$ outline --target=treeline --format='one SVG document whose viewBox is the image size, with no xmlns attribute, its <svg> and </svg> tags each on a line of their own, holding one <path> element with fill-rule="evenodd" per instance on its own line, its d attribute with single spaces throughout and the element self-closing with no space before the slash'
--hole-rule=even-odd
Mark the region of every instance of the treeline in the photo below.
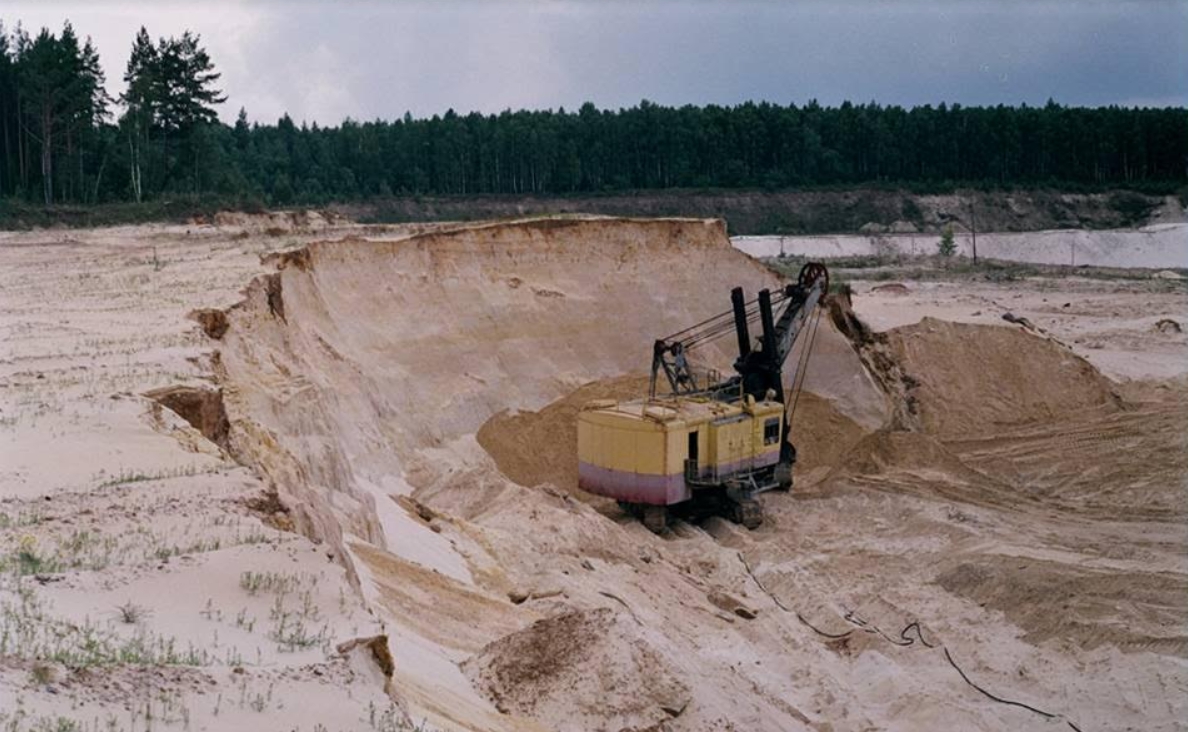
<svg viewBox="0 0 1188 732">
<path fill-rule="evenodd" d="M 213 62 L 193 34 L 153 41 L 143 28 L 134 40 L 123 78 L 127 88 L 117 101 L 108 97 L 94 47 L 67 24 L 60 33 L 0 32 L 0 133 L 3 137 L 0 195 L 52 202 L 138 201 L 186 193 L 250 198 L 272 204 L 313 203 L 397 194 L 562 194 L 672 188 L 780 188 L 827 185 L 930 185 L 961 182 L 993 186 L 1029 185 L 1166 188 L 1188 182 L 1188 109 L 1078 108 L 1049 103 L 1044 107 L 883 106 L 875 103 L 832 107 L 748 103 L 735 106 L 665 107 L 648 102 L 612 112 L 587 103 L 576 111 L 508 111 L 495 115 L 447 113 L 427 119 L 343 123 L 335 127 L 297 124 L 286 115 L 274 125 L 251 123 L 242 108 L 234 126 L 219 122 L 214 108 L 224 101 Z"/>
<path fill-rule="evenodd" d="M 86 200 L 89 181 L 95 178 L 93 154 L 102 146 L 103 126 L 111 102 L 104 88 L 104 76 L 95 50 L 89 38 L 81 45 L 71 26 L 67 24 L 57 37 L 44 29 L 33 39 L 19 29 L 9 37 L 0 25 L 0 134 L 3 146 L 3 164 L 0 168 L 0 194 L 22 193 L 29 197 L 40 194 L 48 204 L 60 193 L 77 200 Z M 98 194 L 92 190 L 90 198 L 95 199 Z"/>
<path fill-rule="evenodd" d="M 430 119 L 359 123 L 348 121 L 336 128 L 298 127 L 286 117 L 275 126 L 248 126 L 243 116 L 233 131 L 241 172 L 275 199 L 381 195 L 391 193 L 502 194 L 557 194 L 667 188 L 776 188 L 835 184 L 977 182 L 998 186 L 1045 183 L 1132 187 L 1185 180 L 1188 173 L 1188 109 L 1067 108 L 1053 103 L 1041 108 L 926 106 L 914 108 L 846 103 L 836 107 L 759 104 L 669 108 L 646 102 L 626 110 L 602 111 L 587 103 L 577 111 L 518 111 L 492 115 L 447 113 Z"/>
</svg>

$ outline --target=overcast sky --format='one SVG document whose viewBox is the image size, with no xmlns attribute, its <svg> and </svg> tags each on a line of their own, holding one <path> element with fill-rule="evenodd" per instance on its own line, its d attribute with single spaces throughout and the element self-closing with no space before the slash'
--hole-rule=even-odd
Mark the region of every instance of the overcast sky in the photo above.
<svg viewBox="0 0 1188 732">
<path fill-rule="evenodd" d="M 588 100 L 603 108 L 630 106 L 645 98 L 663 104 L 732 104 L 747 100 L 834 104 L 847 100 L 912 105 L 945 101 L 966 104 L 1042 104 L 1049 98 L 1071 105 L 1188 105 L 1188 0 L 810 0 L 806 2 L 677 0 L 478 0 L 316 2 L 247 0 L 124 2 L 109 1 L 3 0 L 0 18 L 9 30 L 20 20 L 32 33 L 42 26 L 57 30 L 67 18 L 97 45 L 113 95 L 123 90 L 122 76 L 133 35 L 143 23 L 153 37 L 197 31 L 220 71 L 229 100 L 220 112 L 230 122 L 242 105 L 254 121 L 273 122 L 286 111 L 295 119 L 335 125 L 347 116 L 361 120 L 456 111 L 575 107 Z"/>
</svg>

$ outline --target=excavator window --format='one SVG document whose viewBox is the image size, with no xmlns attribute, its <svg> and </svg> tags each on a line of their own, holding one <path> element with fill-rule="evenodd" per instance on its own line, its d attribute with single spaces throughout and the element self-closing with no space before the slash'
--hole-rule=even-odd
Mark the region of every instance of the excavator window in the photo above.
<svg viewBox="0 0 1188 732">
<path fill-rule="evenodd" d="M 698 431 L 693 431 L 688 434 L 688 460 L 698 461 L 699 451 Z"/>
<path fill-rule="evenodd" d="M 780 419 L 767 419 L 764 425 L 764 445 L 776 444 L 779 440 L 780 424 Z"/>
</svg>

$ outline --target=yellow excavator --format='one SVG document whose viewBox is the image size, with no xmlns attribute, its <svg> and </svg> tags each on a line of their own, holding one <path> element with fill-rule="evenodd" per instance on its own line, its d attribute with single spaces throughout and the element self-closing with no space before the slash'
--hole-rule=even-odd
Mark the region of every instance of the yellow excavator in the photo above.
<svg viewBox="0 0 1188 732">
<path fill-rule="evenodd" d="M 664 531 L 671 515 L 694 519 L 713 514 L 723 515 L 752 530 L 763 522 L 762 507 L 756 496 L 768 490 L 790 490 L 796 450 L 788 440 L 789 418 L 783 380 L 783 366 L 801 335 L 811 332 L 792 380 L 792 393 L 797 395 L 829 283 L 827 268 L 817 262 L 804 265 L 797 280 L 775 293 L 765 288 L 748 302 L 740 286 L 731 292 L 732 309 L 654 343 L 649 396 L 645 399 L 619 403 L 602 400 L 585 405 L 578 418 L 579 487 L 587 492 L 616 499 L 625 510 L 637 516 L 654 532 Z M 724 379 L 717 371 L 691 366 L 696 349 L 734 331 L 740 353 L 733 366 L 736 373 Z M 754 343 L 749 329 L 757 321 L 762 331 Z"/>
</svg>

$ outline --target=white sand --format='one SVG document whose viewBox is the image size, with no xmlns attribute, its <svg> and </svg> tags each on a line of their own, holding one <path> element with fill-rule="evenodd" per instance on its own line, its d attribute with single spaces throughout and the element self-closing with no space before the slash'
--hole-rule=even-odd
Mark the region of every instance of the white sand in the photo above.
<svg viewBox="0 0 1188 732">
<path fill-rule="evenodd" d="M 1058 230 L 1016 233 L 985 232 L 976 235 L 979 256 L 992 259 L 1054 265 L 1161 268 L 1188 268 L 1188 223 L 1156 224 L 1135 230 Z M 939 238 L 937 234 L 881 234 L 875 235 L 759 236 L 732 236 L 732 242 L 739 250 L 756 257 L 774 257 L 782 254 L 821 258 L 899 254 L 914 255 L 935 255 Z M 954 231 L 954 242 L 960 255 L 971 256 L 973 239 L 966 231 Z"/>
<path fill-rule="evenodd" d="M 265 485 L 170 411 L 155 410 L 140 393 L 175 383 L 209 384 L 209 344 L 185 316 L 192 307 L 227 306 L 258 267 L 258 254 L 288 241 L 280 238 L 235 239 L 236 229 L 150 226 L 87 231 L 0 233 L 0 565 L 0 625 L 7 645 L 0 654 L 0 723 L 6 729 L 58 729 L 71 720 L 81 729 L 356 729 L 391 708 L 373 662 L 337 656 L 333 647 L 341 640 L 378 633 L 378 624 L 324 550 L 304 538 L 263 525 L 242 503 L 261 494 Z M 126 663 L 96 665 L 98 650 L 133 652 L 137 636 L 147 645 Z M 22 547 L 44 564 L 21 576 L 17 557 Z M 138 666 L 137 660 L 164 660 L 173 654 L 183 664 Z M 245 571 L 265 585 L 253 593 L 242 586 Z M 130 606 L 136 623 L 123 623 L 118 606 Z M 85 651 L 86 633 L 101 642 L 94 652 Z"/>
</svg>

